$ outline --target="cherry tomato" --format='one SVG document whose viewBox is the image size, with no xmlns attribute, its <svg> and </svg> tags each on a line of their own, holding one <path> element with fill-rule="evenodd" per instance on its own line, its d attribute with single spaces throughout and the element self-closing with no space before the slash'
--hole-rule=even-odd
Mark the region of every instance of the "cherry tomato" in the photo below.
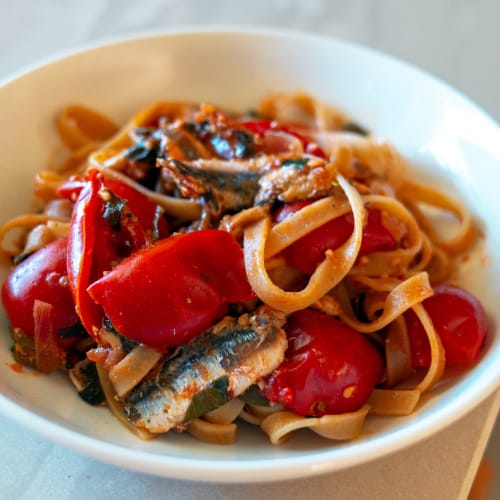
<svg viewBox="0 0 500 500">
<path fill-rule="evenodd" d="M 169 235 L 169 230 L 167 222 L 164 217 L 158 217 L 157 210 L 157 205 L 146 196 L 127 184 L 116 179 L 105 177 L 103 180 L 105 187 L 109 189 L 114 195 L 125 201 L 131 213 L 136 216 L 140 224 L 144 230 L 149 232 L 154 231 L 158 231 L 157 238 L 163 238 Z"/>
<path fill-rule="evenodd" d="M 66 258 L 67 238 L 62 238 L 48 244 L 40 249 L 16 266 L 9 274 L 2 286 L 2 301 L 10 323 L 12 327 L 20 328 L 23 332 L 29 335 L 34 335 L 33 311 L 35 300 L 42 301 L 51 305 L 54 311 L 54 328 L 58 330 L 78 324 L 79 319 L 76 313 L 67 279 Z"/>
<path fill-rule="evenodd" d="M 464 365 L 470 365 L 476 362 L 487 333 L 487 319 L 485 311 L 479 300 L 468 292 L 458 287 L 450 285 L 440 285 L 434 288 L 434 294 L 423 302 L 424 307 L 429 315 L 444 347 L 447 366 Z M 428 367 L 431 361 L 430 346 L 424 329 L 415 313 L 411 310 L 405 313 L 405 318 L 409 335 L 413 366 Z"/>
<path fill-rule="evenodd" d="M 168 236 L 169 230 L 167 220 L 163 217 L 158 217 L 157 212 L 157 205 L 146 196 L 127 184 L 111 177 L 104 177 L 102 180 L 104 186 L 110 190 L 114 195 L 126 202 L 131 213 L 136 216 L 145 231 L 157 231 L 159 239 Z M 58 195 L 72 201 L 76 201 L 82 189 L 89 181 L 82 176 L 76 176 L 60 185 L 57 191 Z"/>
<path fill-rule="evenodd" d="M 298 414 L 306 416 L 321 416 L 327 414 L 338 414 L 357 410 L 366 402 L 383 371 L 382 356 L 366 337 L 334 318 L 310 309 L 306 309 L 293 313 L 290 317 L 285 328 L 289 343 L 284 362 L 267 378 L 263 393 L 269 400 L 280 403 Z"/>
<path fill-rule="evenodd" d="M 103 195 L 105 188 L 101 173 L 92 170 L 88 180 L 79 191 L 78 197 L 74 205 L 68 240 L 67 264 L 68 278 L 76 309 L 83 325 L 89 334 L 96 336 L 101 326 L 103 315 L 102 309 L 94 303 L 87 293 L 87 287 L 105 272 L 136 250 L 144 246 L 147 242 L 144 229 L 133 215 L 129 217 L 118 209 L 119 199 L 110 201 Z M 108 203 L 115 203 L 114 209 Z"/>
<path fill-rule="evenodd" d="M 254 120 L 242 122 L 241 124 L 244 128 L 257 135 L 262 137 L 267 133 L 271 131 L 280 131 L 291 135 L 300 140 L 304 149 L 305 153 L 310 154 L 325 159 L 327 157 L 324 151 L 311 139 L 295 130 L 291 126 L 280 124 L 274 121 L 263 119 L 265 120 Z"/>
<path fill-rule="evenodd" d="M 216 230 L 204 230 L 169 237 L 148 248 L 138 251 L 90 286 L 87 290 L 94 301 L 101 305 L 114 327 L 122 334 L 159 350 L 183 344 L 206 329 L 225 313 L 227 303 L 246 301 L 254 296 L 246 277 L 242 250 L 234 238 L 227 232 Z"/>
<path fill-rule="evenodd" d="M 346 214 L 329 222 L 309 233 L 285 249 L 283 254 L 289 265 L 306 274 L 312 274 L 318 265 L 324 260 L 326 249 L 336 249 L 346 241 L 352 233 L 354 226 L 352 214 Z M 381 211 L 374 209 L 367 209 L 367 221 L 363 231 L 363 238 L 358 256 L 361 257 L 373 252 L 393 250 L 396 241 L 382 222 Z M 292 214 L 310 203 L 309 201 L 302 201 L 283 206 L 275 215 L 276 222 L 280 222 Z"/>
</svg>

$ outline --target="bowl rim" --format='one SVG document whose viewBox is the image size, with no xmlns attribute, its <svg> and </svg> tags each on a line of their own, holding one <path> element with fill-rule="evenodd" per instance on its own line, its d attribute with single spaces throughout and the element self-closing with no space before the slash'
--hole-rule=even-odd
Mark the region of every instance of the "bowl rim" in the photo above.
<svg viewBox="0 0 500 500">
<path fill-rule="evenodd" d="M 444 407 L 439 407 L 430 414 L 423 413 L 419 420 L 411 424 L 412 433 L 409 437 L 405 426 L 389 434 L 362 441 L 363 452 L 360 460 L 359 445 L 355 444 L 342 450 L 342 457 L 332 457 L 336 449 L 316 452 L 312 455 L 265 460 L 220 460 L 216 461 L 151 454 L 146 451 L 134 449 L 132 454 L 127 454 L 130 449 L 85 435 L 33 413 L 0 393 L 0 411 L 13 420 L 50 440 L 99 460 L 145 473 L 194 481 L 236 483 L 252 481 L 266 482 L 311 476 L 344 469 L 395 453 L 427 438 L 457 421 L 479 405 L 500 386 L 500 367 L 495 371 L 481 372 L 474 385 L 483 389 L 448 402 Z M 110 49 L 116 45 L 141 41 L 184 36 L 223 35 L 260 37 L 264 36 L 334 45 L 348 51 L 357 51 L 390 63 L 432 81 L 442 88 L 470 106 L 495 128 L 500 129 L 497 123 L 478 105 L 447 83 L 415 65 L 375 49 L 328 35 L 318 34 L 300 30 L 246 25 L 223 25 L 185 25 L 164 30 L 144 31 L 104 38 L 56 52 L 31 64 L 25 65 L 0 80 L 0 92 L 5 87 L 49 65 L 62 63 L 69 58 L 100 49 Z M 500 355 L 500 344 L 493 350 Z M 379 446 L 382 438 L 385 446 Z"/>
<path fill-rule="evenodd" d="M 206 24 L 188 23 L 163 29 L 152 29 L 134 30 L 130 32 L 100 37 L 88 42 L 74 44 L 67 48 L 53 51 L 45 57 L 40 57 L 9 72 L 0 79 L 0 89 L 27 75 L 48 65 L 58 63 L 65 59 L 79 54 L 120 44 L 165 37 L 201 35 L 224 35 L 267 36 L 300 39 L 325 43 L 332 43 L 345 49 L 362 52 L 405 68 L 433 81 L 473 107 L 495 126 L 500 129 L 500 125 L 488 111 L 474 101 L 465 93 L 453 86 L 445 80 L 437 76 L 415 63 L 407 61 L 397 56 L 361 43 L 332 35 L 288 27 L 266 26 L 249 23 L 222 23 Z"/>
</svg>

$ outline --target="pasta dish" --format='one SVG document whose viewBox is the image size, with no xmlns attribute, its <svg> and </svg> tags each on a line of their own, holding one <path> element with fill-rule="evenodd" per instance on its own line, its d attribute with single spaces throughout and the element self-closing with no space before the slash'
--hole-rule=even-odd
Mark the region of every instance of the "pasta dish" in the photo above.
<svg viewBox="0 0 500 500">
<path fill-rule="evenodd" d="M 67 106 L 57 118 L 57 132 L 70 153 L 56 169 L 38 171 L 33 184 L 38 205 L 31 213 L 15 217 L 0 228 L 2 250 L 11 260 L 13 266 L 2 287 L 2 301 L 11 327 L 14 361 L 44 373 L 64 370 L 81 398 L 91 405 L 106 405 L 126 427 L 145 440 L 173 429 L 212 443 L 234 443 L 240 420 L 260 427 L 274 445 L 282 443 L 303 427 L 333 441 L 357 438 L 370 415 L 410 415 L 451 365 L 470 367 L 477 362 L 488 331 L 485 312 L 477 298 L 452 282 L 454 268 L 479 237 L 467 209 L 445 193 L 413 179 L 405 159 L 392 147 L 339 111 L 305 94 L 276 94 L 262 101 L 256 109 L 242 114 L 205 103 L 157 102 L 135 114 L 122 128 L 98 112 L 79 105 Z M 438 221 L 443 214 L 455 221 L 452 233 L 444 236 Z"/>
</svg>

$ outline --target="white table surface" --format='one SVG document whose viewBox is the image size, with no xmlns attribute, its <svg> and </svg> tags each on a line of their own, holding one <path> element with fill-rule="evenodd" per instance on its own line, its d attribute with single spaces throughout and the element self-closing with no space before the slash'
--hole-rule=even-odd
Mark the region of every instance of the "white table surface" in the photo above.
<svg viewBox="0 0 500 500">
<path fill-rule="evenodd" d="M 485 109 L 496 121 L 500 121 L 500 0 L 350 0 L 89 0 L 0 0 L 0 80 L 28 65 L 66 50 L 100 40 L 187 25 L 238 24 L 291 28 L 320 33 L 355 42 L 386 52 L 421 67 L 457 88 Z M 122 498 L 217 499 L 318 499 L 403 498 L 452 500 L 465 497 L 471 477 L 455 478 L 457 469 L 473 474 L 479 462 L 498 408 L 498 397 L 487 400 L 477 409 L 438 436 L 377 462 L 329 475 L 304 480 L 264 485 L 204 485 L 148 476 L 101 463 L 51 443 L 0 416 L 0 499 L 109 499 Z M 500 429 L 496 429 L 486 453 L 495 462 L 497 477 L 500 472 Z M 500 498 L 499 479 L 490 486 L 489 499 Z M 429 467 L 429 449 L 434 455 L 443 457 L 439 467 Z M 408 470 L 408 461 L 422 468 L 418 476 Z M 401 496 L 401 482 L 406 476 L 405 495 Z M 371 495 L 366 492 L 382 490 L 384 495 Z M 453 452 L 453 463 L 445 458 Z"/>
</svg>

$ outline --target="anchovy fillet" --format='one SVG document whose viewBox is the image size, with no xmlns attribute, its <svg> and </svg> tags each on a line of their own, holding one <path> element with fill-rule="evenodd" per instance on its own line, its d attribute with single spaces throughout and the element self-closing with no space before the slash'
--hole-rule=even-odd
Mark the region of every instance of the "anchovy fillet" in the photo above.
<svg viewBox="0 0 500 500">
<path fill-rule="evenodd" d="M 129 393 L 123 401 L 126 414 L 132 423 L 153 433 L 161 433 L 182 425 L 189 416 L 189 411 L 194 398 L 204 391 L 216 388 L 223 391 L 222 402 L 238 396 L 250 386 L 274 370 L 282 362 L 287 345 L 286 335 L 281 328 L 285 321 L 284 314 L 262 305 L 255 313 L 237 318 L 227 317 L 213 327 L 196 338 L 190 343 L 182 347 L 157 370 L 153 376 L 144 380 Z"/>
</svg>

